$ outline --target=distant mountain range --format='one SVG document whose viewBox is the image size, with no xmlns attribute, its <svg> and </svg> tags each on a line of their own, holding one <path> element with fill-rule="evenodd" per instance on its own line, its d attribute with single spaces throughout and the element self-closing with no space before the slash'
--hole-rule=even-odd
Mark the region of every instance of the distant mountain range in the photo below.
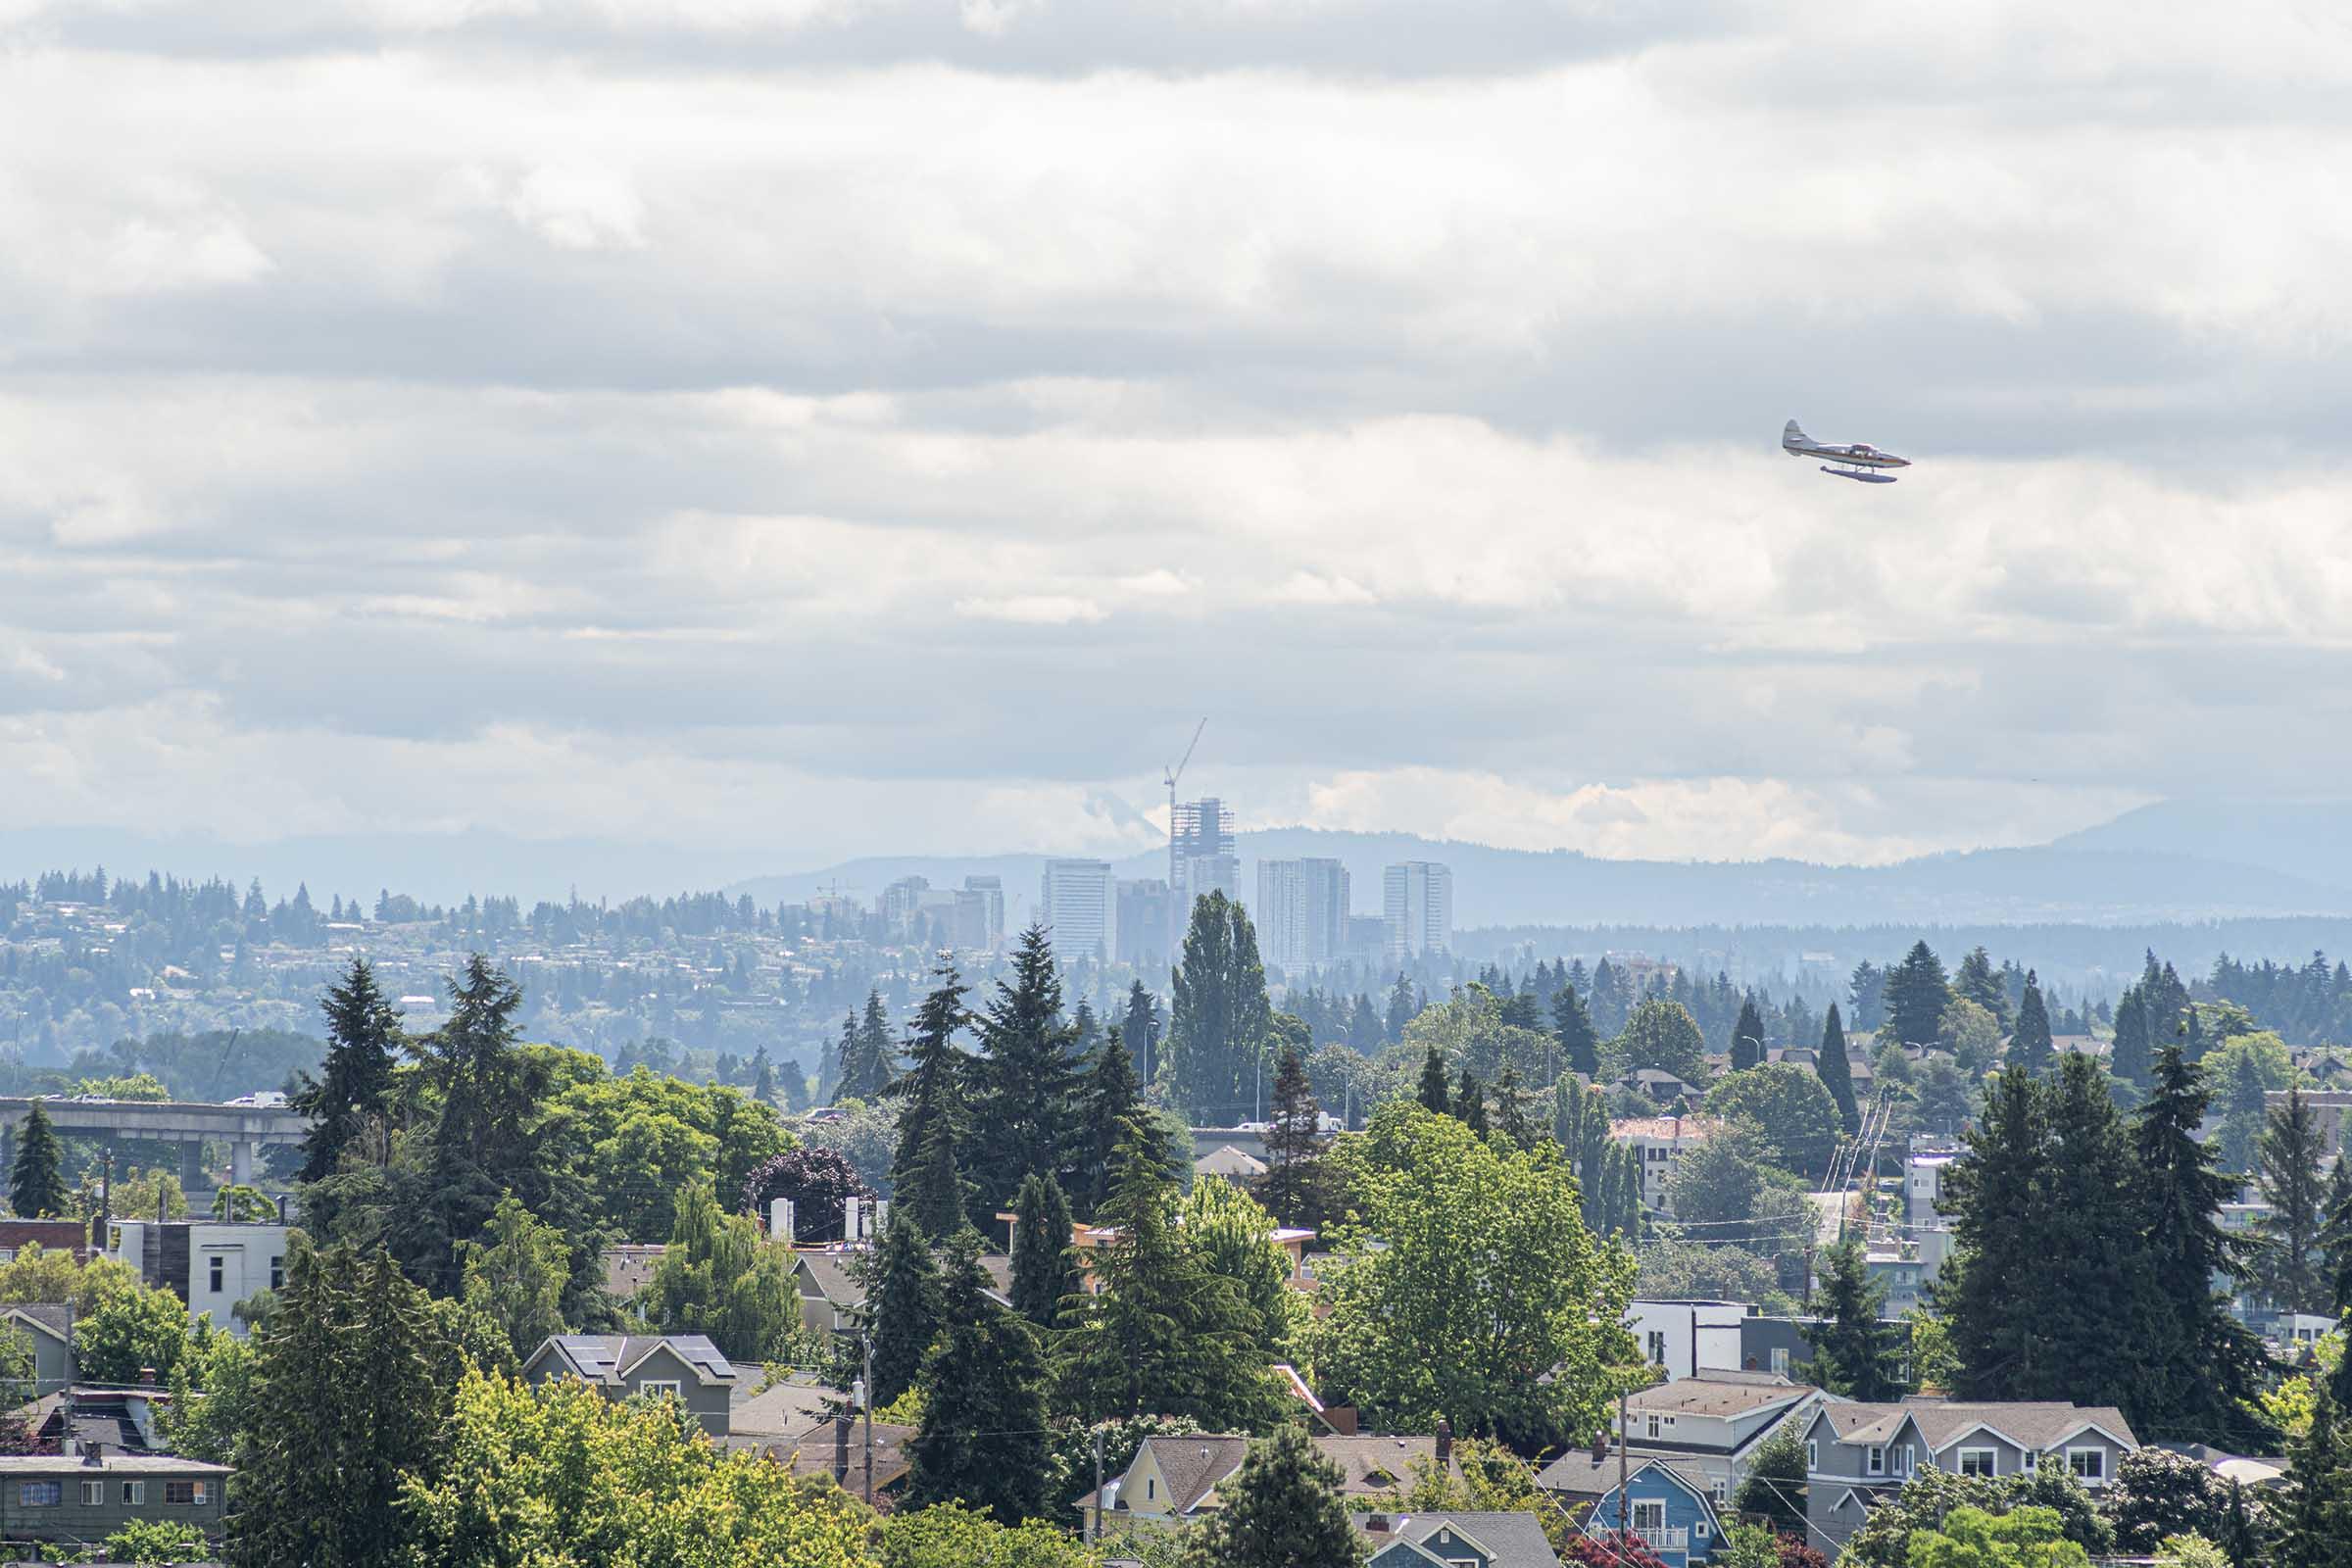
<svg viewBox="0 0 2352 1568">
<path fill-rule="evenodd" d="M 2151 806 L 2045 846 L 1932 856 L 1879 867 L 1825 866 L 1788 859 L 1725 862 L 1602 859 L 1572 851 L 1528 852 L 1396 834 L 1281 828 L 1241 835 L 1242 892 L 1252 894 L 1261 858 L 1339 858 L 1350 870 L 1357 912 L 1378 911 L 1382 867 L 1405 859 L 1438 859 L 1453 867 L 1457 928 L 1612 924 L 1665 926 L 2089 923 L 2127 925 L 2286 915 L 2352 915 L 2352 806 L 2174 802 Z M 588 899 L 720 888 L 761 902 L 798 901 L 833 887 L 869 900 L 896 878 L 916 873 L 943 887 L 974 874 L 1003 877 L 1010 922 L 1033 911 L 1045 853 L 972 857 L 900 856 L 859 858 L 798 873 L 748 876 L 747 856 L 721 847 L 691 851 L 605 839 L 532 840 L 502 834 L 308 836 L 255 846 L 90 829 L 0 829 L 0 879 L 103 863 L 116 874 L 261 879 L 272 899 L 304 882 L 320 906 L 336 895 L 369 900 L 384 886 L 444 904 L 474 893 L 563 900 L 574 887 Z M 1164 854 L 1154 849 L 1113 862 L 1120 877 L 1164 876 Z"/>
<path fill-rule="evenodd" d="M 2336 882 L 2188 852 L 2186 835 L 2165 848 L 2075 843 L 1933 856 L 1878 867 L 1832 867 L 1786 859 L 1745 862 L 1691 862 L 1596 858 L 1572 851 L 1527 852 L 1412 836 L 1294 828 L 1243 833 L 1238 848 L 1245 898 L 1253 892 L 1259 858 L 1337 858 L 1348 865 L 1358 913 L 1379 909 L 1382 867 L 1406 859 L 1441 860 L 1453 868 L 1456 927 L 1613 924 L 1661 926 L 1764 924 L 1843 926 L 1930 922 L 1981 924 L 2056 923 L 2142 924 L 2270 915 L 2352 914 L 2352 867 Z M 729 887 L 761 903 L 804 899 L 833 886 L 869 897 L 900 876 L 922 875 L 935 886 L 956 886 L 968 874 L 998 875 L 1005 882 L 1008 920 L 1017 921 L 1034 904 L 1045 856 L 972 858 L 894 857 L 858 859 L 805 874 L 754 878 Z M 1165 855 L 1155 851 L 1113 862 L 1121 877 L 1165 876 Z"/>
</svg>

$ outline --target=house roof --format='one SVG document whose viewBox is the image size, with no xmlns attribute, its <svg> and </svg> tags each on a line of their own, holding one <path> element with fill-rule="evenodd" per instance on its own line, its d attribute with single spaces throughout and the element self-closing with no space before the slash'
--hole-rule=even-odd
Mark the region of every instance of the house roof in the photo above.
<svg viewBox="0 0 2352 1568">
<path fill-rule="evenodd" d="M 648 1357 L 666 1348 L 690 1366 L 704 1385 L 733 1383 L 737 1370 L 706 1336 L 564 1335 L 551 1337 L 525 1365 L 534 1364 L 552 1349 L 573 1371 L 589 1382 L 617 1385 Z"/>
<path fill-rule="evenodd" d="M 1524 1511 L 1504 1512 L 1465 1511 L 1398 1514 L 1355 1513 L 1350 1518 L 1375 1554 L 1400 1540 L 1417 1547 L 1446 1529 L 1474 1542 L 1490 1555 L 1493 1568 L 1559 1568 L 1559 1562 L 1535 1513 Z"/>
<path fill-rule="evenodd" d="M 837 1479 L 844 1492 L 858 1495 L 865 1490 L 865 1426 L 860 1422 L 852 1432 L 847 1456 L 847 1472 L 835 1478 L 835 1447 L 829 1426 L 804 1436 L 795 1444 L 770 1443 L 760 1448 L 781 1462 L 788 1462 L 795 1475 L 809 1479 Z M 911 1466 L 905 1449 L 906 1442 L 915 1435 L 915 1428 L 875 1421 L 872 1426 L 874 1489 L 879 1493 L 903 1481 Z"/>
<path fill-rule="evenodd" d="M 1712 1135 L 1720 1125 L 1717 1119 L 1700 1114 L 1678 1117 L 1632 1118 L 1612 1121 L 1609 1128 L 1612 1139 L 1646 1138 L 1666 1141 L 1701 1139 Z"/>
<path fill-rule="evenodd" d="M 74 1313 L 71 1303 L 13 1303 L 0 1312 L 0 1316 L 19 1322 L 57 1341 L 70 1345 Z"/>
<path fill-rule="evenodd" d="M 1596 1458 L 1589 1448 L 1576 1448 L 1555 1457 L 1537 1476 L 1537 1484 L 1544 1491 L 1580 1497 L 1599 1498 L 1616 1490 L 1619 1478 L 1619 1455 L 1612 1447 Z M 1669 1474 L 1701 1499 L 1711 1497 L 1711 1484 L 1702 1476 L 1670 1461 L 1635 1450 L 1626 1455 L 1625 1472 L 1628 1485 L 1651 1468 Z"/>
<path fill-rule="evenodd" d="M 107 1453 L 95 1464 L 80 1456 L 52 1454 L 21 1455 L 0 1455 L 0 1475 L 19 1476 L 65 1475 L 99 1470 L 108 1473 L 160 1474 L 174 1476 L 226 1476 L 232 1473 L 229 1466 L 170 1455 Z"/>
<path fill-rule="evenodd" d="M 742 1393 L 732 1401 L 729 1422 L 732 1433 L 761 1437 L 801 1437 L 825 1422 L 845 1401 L 839 1393 L 821 1385 L 787 1380 L 756 1393 Z"/>
<path fill-rule="evenodd" d="M 1348 1495 L 1369 1494 L 1410 1485 L 1417 1466 L 1435 1468 L 1438 1439 L 1427 1436 L 1350 1436 L 1319 1435 L 1312 1440 L 1320 1452 L 1339 1466 L 1343 1477 L 1342 1494 Z M 1458 1459 L 1448 1459 L 1447 1471 L 1457 1479 L 1461 1473 Z"/>
<path fill-rule="evenodd" d="M 1192 1435 L 1147 1438 L 1138 1453 L 1149 1449 L 1169 1492 L 1170 1511 L 1189 1512 L 1212 1492 L 1217 1483 L 1238 1468 L 1246 1456 L 1250 1439 L 1241 1436 Z M 1128 1506 L 1122 1494 L 1117 1506 Z"/>
<path fill-rule="evenodd" d="M 603 1258 L 607 1292 L 623 1299 L 633 1297 L 651 1282 L 656 1268 L 665 1250 L 665 1244 L 618 1244 L 605 1248 Z"/>
<path fill-rule="evenodd" d="M 1928 1449 L 1937 1453 L 1976 1431 L 1988 1429 L 2019 1446 L 2045 1452 L 2092 1428 L 2125 1446 L 2137 1447 L 2137 1440 L 2120 1410 L 2113 1407 L 2081 1407 L 2065 1401 L 2025 1401 L 1963 1403 L 1935 1399 L 1908 1399 L 1891 1405 L 1835 1401 L 1822 1407 L 1838 1440 L 1844 1443 L 1881 1444 L 1892 1441 L 1907 1421 L 1914 1424 Z"/>
<path fill-rule="evenodd" d="M 1228 1177 L 1251 1177 L 1262 1175 L 1267 1168 L 1263 1161 L 1227 1144 L 1194 1161 L 1195 1174 Z"/>
<path fill-rule="evenodd" d="M 862 1305 L 866 1296 L 865 1287 L 853 1276 L 848 1267 L 852 1253 L 803 1251 L 796 1253 L 796 1267 L 827 1301 L 837 1306 L 852 1307 Z"/>
<path fill-rule="evenodd" d="M 1731 1418 L 1792 1402 L 1818 1392 L 1809 1385 L 1799 1385 L 1771 1373 L 1739 1377 L 1711 1372 L 1703 1376 L 1680 1379 L 1637 1392 L 1628 1398 L 1629 1411 L 1665 1412 Z"/>
</svg>

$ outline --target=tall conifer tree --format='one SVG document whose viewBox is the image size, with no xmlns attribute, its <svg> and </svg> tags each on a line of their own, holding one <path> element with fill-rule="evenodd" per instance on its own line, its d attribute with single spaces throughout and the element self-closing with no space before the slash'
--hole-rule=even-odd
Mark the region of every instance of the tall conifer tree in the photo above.
<svg viewBox="0 0 2352 1568">
<path fill-rule="evenodd" d="M 2313 1110 L 2296 1087 L 2290 1088 L 2286 1103 L 2272 1110 L 2256 1155 L 2256 1189 L 2270 1209 L 2257 1215 L 2253 1226 L 2260 1239 L 2254 1258 L 2254 1276 L 2266 1295 L 2279 1307 L 2298 1313 L 2323 1313 L 2332 1305 L 2332 1291 L 2323 1279 L 2321 1234 L 2326 1222 L 2327 1186 L 2320 1167 L 2326 1145 Z"/>
<path fill-rule="evenodd" d="M 2013 1036 L 2008 1047 L 2007 1059 L 2011 1067 L 2037 1075 L 2048 1073 L 2055 1060 L 2054 1043 L 2041 992 L 2034 971 L 2029 971 Z"/>
<path fill-rule="evenodd" d="M 1197 1125 L 1230 1126 L 1255 1113 L 1256 1067 L 1273 1032 L 1272 1014 L 1253 927 L 1244 907 L 1213 891 L 1196 901 L 1178 970 L 1173 975 L 1171 1015 L 1165 1044 L 1172 1098 Z"/>
<path fill-rule="evenodd" d="M 1837 1104 L 1846 1132 L 1850 1135 L 1859 1129 L 1860 1119 L 1839 1008 L 1834 1002 L 1829 1008 L 1820 1048 L 1816 1070 Z"/>
<path fill-rule="evenodd" d="M 1564 1069 L 1588 1080 L 1595 1079 L 1599 1070 L 1597 1034 L 1589 1010 L 1573 985 L 1563 987 L 1553 996 L 1552 1008 L 1555 1034 L 1560 1044 Z"/>
<path fill-rule="evenodd" d="M 894 1206 L 873 1256 L 866 1305 L 871 1338 L 872 1400 L 877 1406 L 892 1403 L 914 1383 L 941 1327 L 943 1316 L 942 1280 L 930 1240 L 914 1217 L 903 1206 Z"/>
<path fill-rule="evenodd" d="M 1132 1054 L 1115 1031 L 1098 1049 L 1083 1083 L 1078 1144 L 1079 1169 L 1074 1179 L 1074 1198 L 1081 1212 L 1091 1216 L 1108 1197 L 1112 1163 L 1118 1146 L 1140 1119 L 1150 1120 L 1132 1070 Z"/>
<path fill-rule="evenodd" d="M 984 1202 L 992 1209 L 1009 1200 L 1027 1175 L 1048 1174 L 1058 1180 L 1075 1169 L 1079 1116 L 1076 1032 L 1061 1020 L 1062 988 L 1046 929 L 1040 923 L 1027 929 L 1016 942 L 1010 980 L 1001 980 L 978 1027 L 981 1047 L 973 1103 L 975 1125 L 988 1129 L 972 1163 Z"/>
<path fill-rule="evenodd" d="M 2115 1076 L 2144 1091 L 2151 1086 L 2154 1048 L 2140 992 L 2135 986 L 2127 988 L 2115 1010 L 2111 1067 Z"/>
<path fill-rule="evenodd" d="M 1897 1397 L 1901 1392 L 1893 1373 L 1892 1334 L 1881 1321 L 1886 1289 L 1869 1278 L 1860 1243 L 1849 1240 L 1831 1248 L 1824 1256 L 1828 1266 L 1823 1279 L 1821 1311 L 1825 1320 L 1816 1335 L 1816 1380 L 1830 1393 L 1864 1402 L 1884 1402 Z"/>
<path fill-rule="evenodd" d="M 892 1189 L 902 1207 L 911 1209 L 926 1233 L 940 1240 L 961 1226 L 965 1202 L 953 1195 L 962 1191 L 960 1150 L 969 1133 L 968 1077 L 971 1059 L 955 1044 L 955 1035 L 971 1021 L 962 1002 L 967 991 L 952 962 L 942 962 L 934 972 L 935 985 L 917 1011 L 908 1042 L 910 1065 L 904 1083 L 898 1125 L 899 1140 L 891 1171 Z"/>
<path fill-rule="evenodd" d="M 1449 1113 L 1452 1107 L 1448 1080 L 1444 1057 L 1434 1043 L 1427 1049 L 1417 1091 L 1417 1101 L 1424 1108 L 1440 1113 Z"/>
<path fill-rule="evenodd" d="M 303 1143 L 299 1180 L 315 1183 L 334 1173 L 346 1149 L 352 1146 L 371 1119 L 381 1115 L 403 1040 L 400 1014 L 378 988 L 367 958 L 354 957 L 341 983 L 330 989 L 321 1004 L 327 1024 L 327 1048 L 318 1080 L 305 1080 L 288 1104 L 313 1118 Z M 388 1160 L 389 1136 L 381 1146 Z"/>
<path fill-rule="evenodd" d="M 989 1282 L 972 1252 L 959 1249 L 948 1267 L 943 1296 L 947 1330 L 926 1358 L 919 1382 L 924 1395 L 922 1427 L 908 1445 L 907 1501 L 914 1506 L 947 1501 L 989 1510 L 998 1521 L 1008 1525 L 1045 1515 L 1050 1471 L 1045 1360 L 1034 1326 L 989 1298 Z"/>
<path fill-rule="evenodd" d="M 1319 1230 L 1324 1220 L 1324 1178 L 1321 1160 L 1327 1142 L 1320 1130 L 1320 1111 L 1303 1060 L 1296 1050 L 1285 1051 L 1277 1074 L 1269 1125 L 1263 1136 L 1266 1169 L 1255 1185 L 1255 1197 L 1283 1224 Z"/>
<path fill-rule="evenodd" d="M 1157 1001 L 1139 979 L 1131 983 L 1121 1032 L 1131 1057 L 1134 1078 L 1141 1084 L 1151 1084 L 1156 1075 L 1160 1018 Z"/>
<path fill-rule="evenodd" d="M 1746 1070 L 1762 1065 L 1765 1058 L 1764 1025 L 1753 996 L 1743 997 L 1729 1043 L 1730 1067 L 1733 1072 Z"/>
<path fill-rule="evenodd" d="M 1886 979 L 1885 994 L 1887 1021 L 1896 1043 L 1922 1045 L 1936 1042 L 1943 1012 L 1951 998 L 1942 964 L 1924 940 L 1920 940 Z"/>
<path fill-rule="evenodd" d="M 2252 1403 L 2262 1387 L 2267 1359 L 2259 1340 L 2230 1313 L 2229 1295 L 2215 1292 L 2213 1280 L 2241 1281 L 2247 1276 L 2240 1248 L 2219 1224 L 2220 1205 L 2234 1199 L 2237 1184 L 2216 1168 L 2212 1150 L 2197 1137 L 2209 1101 L 2202 1074 L 2175 1046 L 2158 1054 L 2148 1097 L 2135 1113 L 2133 1140 L 2144 1233 L 2151 1247 L 2157 1314 L 2141 1371 L 2141 1415 L 2152 1427 L 2191 1434 L 2233 1451 L 2254 1451 L 2273 1438 Z"/>
<path fill-rule="evenodd" d="M 1071 1262 L 1072 1226 L 1070 1206 L 1062 1191 L 1050 1175 L 1034 1174 L 1025 1179 L 1014 1202 L 1015 1222 L 1010 1262 L 1012 1306 L 1039 1329 L 1051 1328 L 1056 1321 L 1062 1298 L 1076 1288 Z"/>
<path fill-rule="evenodd" d="M 1179 1559 L 1179 1568 L 1361 1568 L 1367 1548 L 1350 1522 L 1338 1466 L 1312 1446 L 1301 1427 L 1288 1422 L 1250 1448 L 1235 1477 L 1220 1491 L 1220 1504 L 1190 1532 Z"/>
<path fill-rule="evenodd" d="M 62 1174 L 63 1147 L 41 1102 L 35 1099 L 16 1134 L 17 1147 L 10 1177 L 10 1200 L 13 1211 L 21 1218 L 58 1217 L 66 1214 L 70 1200 Z"/>
</svg>

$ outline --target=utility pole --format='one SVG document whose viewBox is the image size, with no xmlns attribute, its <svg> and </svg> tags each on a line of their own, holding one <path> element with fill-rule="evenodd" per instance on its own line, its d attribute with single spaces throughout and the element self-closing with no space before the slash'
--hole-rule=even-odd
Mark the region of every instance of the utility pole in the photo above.
<svg viewBox="0 0 2352 1568">
<path fill-rule="evenodd" d="M 863 1373 L 859 1398 L 863 1410 L 864 1500 L 870 1510 L 873 1499 L 873 1432 L 871 1365 L 871 1340 L 869 1333 L 862 1337 Z"/>
<path fill-rule="evenodd" d="M 1093 1454 L 1095 1474 L 1095 1494 L 1087 1541 L 1091 1544 L 1101 1541 L 1103 1478 L 1104 1442 L 1102 1428 L 1098 1424 L 1093 1431 Z"/>
<path fill-rule="evenodd" d="M 1628 1444 L 1628 1411 L 1629 1390 L 1621 1385 L 1618 1402 L 1618 1452 L 1620 1471 L 1618 1491 L 1619 1540 L 1618 1544 L 1621 1553 L 1630 1543 L 1630 1512 Z"/>
</svg>

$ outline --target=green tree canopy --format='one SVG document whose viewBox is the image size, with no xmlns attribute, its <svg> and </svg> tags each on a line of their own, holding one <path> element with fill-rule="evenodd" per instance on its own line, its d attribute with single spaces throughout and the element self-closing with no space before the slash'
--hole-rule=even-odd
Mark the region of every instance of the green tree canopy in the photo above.
<svg viewBox="0 0 2352 1568">
<path fill-rule="evenodd" d="M 1611 1052 L 1618 1072 L 1656 1067 L 1698 1087 L 1706 1083 L 1705 1041 L 1695 1021 L 1680 1003 L 1651 997 L 1633 1009 Z"/>
<path fill-rule="evenodd" d="M 973 1140 L 966 1164 L 977 1186 L 979 1203 L 990 1214 L 1010 1201 L 1026 1176 L 1043 1174 L 1059 1181 L 1076 1175 L 1080 1156 L 1080 1082 L 1077 1063 L 1087 1045 L 1061 1017 L 1062 988 L 1046 928 L 1033 924 L 1015 942 L 1010 978 L 1000 980 L 978 1026 L 980 1054 L 974 1064 L 973 1126 L 987 1128 L 987 1137 Z"/>
<path fill-rule="evenodd" d="M 518 1365 L 548 1338 L 564 1332 L 563 1301 L 569 1271 L 569 1250 L 556 1228 L 540 1223 L 519 1200 L 509 1195 L 494 1211 L 485 1242 L 461 1245 L 464 1304 L 487 1318 L 505 1338 Z"/>
<path fill-rule="evenodd" d="M 1757 1154 L 1791 1175 L 1817 1182 L 1827 1174 L 1832 1154 L 1842 1134 L 1837 1103 L 1818 1074 L 1787 1063 L 1772 1063 L 1727 1074 L 1708 1091 L 1703 1103 L 1707 1112 L 1725 1120 L 1749 1122 L 1757 1131 Z"/>
<path fill-rule="evenodd" d="M 749 1361 L 794 1360 L 802 1333 L 798 1295 L 785 1250 L 764 1244 L 758 1221 L 722 1211 L 707 1176 L 690 1188 L 679 1204 L 676 1223 L 651 1281 L 639 1294 L 638 1309 L 664 1334 L 705 1334 L 728 1357 Z"/>
<path fill-rule="evenodd" d="M 1189 1530 L 1179 1568 L 1361 1568 L 1366 1548 L 1350 1523 L 1338 1467 L 1315 1449 L 1299 1426 L 1285 1424 L 1268 1439 L 1252 1446 L 1239 1470 L 1219 1488 L 1219 1505 Z"/>
<path fill-rule="evenodd" d="M 363 1149 L 383 1164 L 390 1156 L 389 1130 L 382 1125 L 394 1069 L 405 1045 L 400 1014 L 376 985 L 368 960 L 355 956 L 341 982 L 329 990 L 322 1004 L 327 1026 L 327 1048 L 318 1080 L 304 1073 L 288 1106 L 313 1118 L 302 1146 L 301 1180 L 318 1181 L 335 1172 L 348 1150 Z"/>
<path fill-rule="evenodd" d="M 2054 1510 L 2026 1506 L 1998 1516 L 1965 1505 L 1946 1515 L 1938 1529 L 1919 1531 L 1911 1540 L 1906 1556 L 1907 1568 L 2087 1568 L 2089 1558 L 2082 1546 L 2064 1537 L 2060 1518 Z"/>
<path fill-rule="evenodd" d="M 1881 1036 L 1899 1044 L 1927 1045 L 1939 1039 L 1942 1020 L 1951 996 L 1942 964 L 1923 939 L 1915 944 L 1903 960 L 1886 973 L 1884 992 L 1887 1026 Z"/>
<path fill-rule="evenodd" d="M 1255 1113 L 1256 1072 L 1271 1034 L 1272 1013 L 1253 926 L 1242 905 L 1228 901 L 1222 892 L 1210 892 L 1196 901 L 1172 984 L 1172 1005 L 1163 1060 L 1170 1099 L 1199 1125 L 1232 1126 Z"/>
<path fill-rule="evenodd" d="M 1837 1003 L 1829 1007 L 1818 1054 L 1817 1072 L 1838 1109 L 1844 1131 L 1849 1134 L 1859 1129 L 1859 1114 L 1840 1012 Z"/>
<path fill-rule="evenodd" d="M 1861 1243 L 1850 1239 L 1828 1249 L 1820 1301 L 1824 1320 L 1815 1337 L 1817 1354 L 1813 1376 L 1827 1392 L 1864 1402 L 1889 1402 L 1903 1393 L 1895 1378 L 1896 1332 L 1881 1322 L 1886 1297 L 1885 1288 L 1869 1279 Z"/>
<path fill-rule="evenodd" d="M 1459 1434 L 1584 1432 L 1597 1427 L 1609 1388 L 1604 1368 L 1632 1359 L 1631 1339 L 1619 1328 L 1634 1274 L 1630 1255 L 1596 1244 L 1585 1226 L 1576 1186 L 1553 1144 L 1521 1152 L 1479 1140 L 1458 1122 L 1394 1102 L 1377 1111 L 1366 1133 L 1334 1151 L 1347 1164 L 1363 1224 L 1341 1234 L 1344 1262 L 1324 1269 L 1328 1315 L 1314 1326 L 1312 1341 L 1324 1387 L 1392 1430 L 1426 1430 L 1445 1417 Z"/>
<path fill-rule="evenodd" d="M 23 1122 L 16 1128 L 16 1153 L 11 1169 L 10 1203 L 15 1214 L 26 1218 L 57 1217 L 67 1214 L 70 1200 L 63 1175 L 63 1148 L 43 1105 L 36 1100 L 31 1103 Z"/>
</svg>

